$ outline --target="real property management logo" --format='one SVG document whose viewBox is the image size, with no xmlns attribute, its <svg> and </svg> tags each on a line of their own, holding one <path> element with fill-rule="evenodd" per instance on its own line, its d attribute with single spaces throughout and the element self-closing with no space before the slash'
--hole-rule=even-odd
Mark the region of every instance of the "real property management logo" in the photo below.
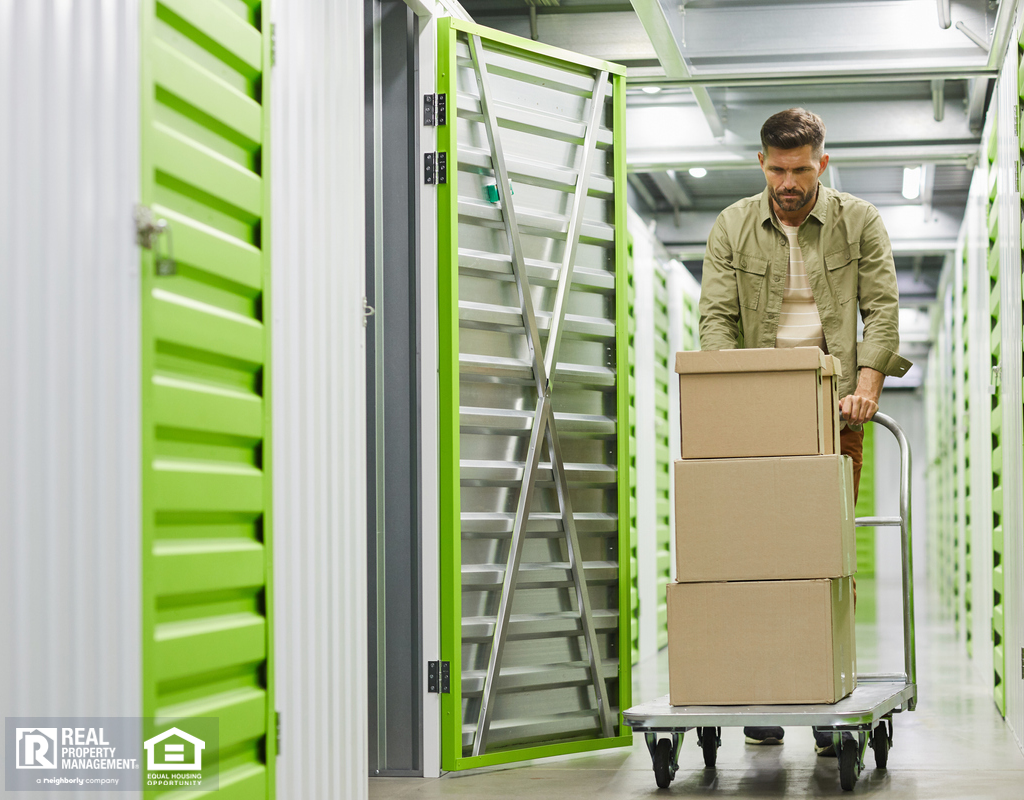
<svg viewBox="0 0 1024 800">
<path fill-rule="evenodd" d="M 41 717 L 7 717 L 5 721 L 5 790 L 10 791 L 161 791 L 215 791 L 220 787 L 216 755 L 219 750 L 219 719 L 211 717 L 192 717 L 169 720 L 129 717 L 77 718 Z"/>
<path fill-rule="evenodd" d="M 16 769 L 57 769 L 57 728 L 16 728 Z"/>
</svg>

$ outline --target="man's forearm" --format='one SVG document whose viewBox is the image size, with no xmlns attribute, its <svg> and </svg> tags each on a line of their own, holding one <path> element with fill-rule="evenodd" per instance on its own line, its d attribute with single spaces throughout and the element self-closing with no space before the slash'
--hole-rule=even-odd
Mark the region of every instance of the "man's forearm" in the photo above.
<svg viewBox="0 0 1024 800">
<path fill-rule="evenodd" d="M 856 424 L 860 424 L 873 417 L 878 408 L 878 400 L 880 396 L 885 375 L 881 372 L 869 367 L 862 367 L 854 394 L 844 397 L 841 401 L 841 409 L 843 417 L 849 422 Z"/>
<path fill-rule="evenodd" d="M 858 382 L 855 392 L 856 395 L 866 398 L 877 404 L 881 393 L 885 377 L 884 373 L 869 367 L 861 367 Z"/>
</svg>

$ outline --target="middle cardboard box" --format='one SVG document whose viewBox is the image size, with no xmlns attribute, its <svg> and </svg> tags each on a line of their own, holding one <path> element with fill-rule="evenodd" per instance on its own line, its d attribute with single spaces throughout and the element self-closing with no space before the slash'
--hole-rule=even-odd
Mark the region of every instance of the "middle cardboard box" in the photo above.
<svg viewBox="0 0 1024 800">
<path fill-rule="evenodd" d="M 676 582 L 750 581 L 838 578 L 856 573 L 856 551 L 852 461 L 844 455 L 679 460 L 675 462 Z"/>
</svg>

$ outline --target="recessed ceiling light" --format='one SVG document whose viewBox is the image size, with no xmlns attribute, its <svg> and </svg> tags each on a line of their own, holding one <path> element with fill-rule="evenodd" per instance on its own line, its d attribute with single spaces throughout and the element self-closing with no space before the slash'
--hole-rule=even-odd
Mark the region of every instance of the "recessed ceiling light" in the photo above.
<svg viewBox="0 0 1024 800">
<path fill-rule="evenodd" d="M 648 94 L 658 94 L 661 90 L 661 86 L 643 86 L 642 91 Z"/>
<path fill-rule="evenodd" d="M 704 178 L 707 174 L 707 169 L 700 167 L 695 167 L 688 170 L 690 176 L 697 178 Z"/>
<path fill-rule="evenodd" d="M 920 195 L 921 191 L 921 178 L 922 168 L 918 166 L 913 168 L 909 167 L 904 168 L 902 194 L 906 199 L 911 200 L 917 199 Z"/>
</svg>

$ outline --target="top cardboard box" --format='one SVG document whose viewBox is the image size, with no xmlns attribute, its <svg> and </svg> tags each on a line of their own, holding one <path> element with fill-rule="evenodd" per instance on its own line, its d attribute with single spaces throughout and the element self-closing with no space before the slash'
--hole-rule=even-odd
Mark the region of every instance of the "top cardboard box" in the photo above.
<svg viewBox="0 0 1024 800">
<path fill-rule="evenodd" d="M 835 454 L 839 452 L 839 418 L 837 380 L 842 374 L 839 361 L 816 347 L 677 352 L 675 371 L 680 375 L 681 452 L 682 459 L 693 459 Z"/>
</svg>

